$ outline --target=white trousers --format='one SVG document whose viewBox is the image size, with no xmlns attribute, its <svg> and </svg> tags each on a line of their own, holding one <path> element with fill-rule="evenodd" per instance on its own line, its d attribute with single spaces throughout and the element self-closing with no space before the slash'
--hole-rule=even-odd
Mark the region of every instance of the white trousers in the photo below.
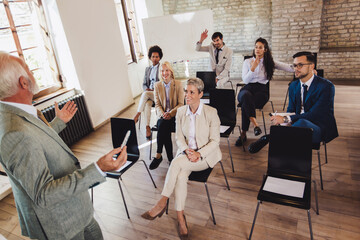
<svg viewBox="0 0 360 240">
<path fill-rule="evenodd" d="M 140 99 L 138 108 L 138 112 L 144 112 L 146 121 L 146 126 L 148 126 L 150 125 L 151 113 L 151 109 L 152 105 L 154 102 L 154 92 L 152 91 L 147 91 L 143 92 Z"/>
<path fill-rule="evenodd" d="M 224 77 L 226 78 L 223 78 L 219 80 L 218 81 L 216 85 L 218 85 L 215 87 L 219 89 L 224 88 L 225 88 L 225 84 L 227 83 L 230 78 L 228 77 Z"/>
<path fill-rule="evenodd" d="M 184 210 L 187 194 L 187 186 L 188 178 L 192 171 L 201 171 L 210 168 L 205 160 L 200 160 L 195 163 L 189 161 L 186 155 L 181 154 L 174 159 L 172 161 L 169 168 L 167 173 L 163 190 L 161 195 L 168 197 L 175 191 L 175 207 L 176 211 L 180 211 Z"/>
</svg>

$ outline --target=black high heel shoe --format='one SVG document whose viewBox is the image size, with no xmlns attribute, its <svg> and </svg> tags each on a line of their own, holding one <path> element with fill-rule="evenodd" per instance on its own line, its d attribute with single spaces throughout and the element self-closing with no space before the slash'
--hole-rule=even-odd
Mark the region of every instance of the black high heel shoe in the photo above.
<svg viewBox="0 0 360 240">
<path fill-rule="evenodd" d="M 262 132 L 261 128 L 257 126 L 254 128 L 254 135 L 257 136 L 261 134 Z"/>
</svg>

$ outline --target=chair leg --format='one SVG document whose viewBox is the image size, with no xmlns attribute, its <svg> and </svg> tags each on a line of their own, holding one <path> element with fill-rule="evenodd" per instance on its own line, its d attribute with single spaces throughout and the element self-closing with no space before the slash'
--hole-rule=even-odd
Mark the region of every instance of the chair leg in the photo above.
<svg viewBox="0 0 360 240">
<path fill-rule="evenodd" d="M 138 127 L 140 131 L 141 119 L 141 113 L 138 119 Z"/>
<path fill-rule="evenodd" d="M 321 190 L 323 190 L 323 185 L 322 172 L 321 167 L 320 154 L 320 150 L 317 151 L 318 157 L 319 171 L 320 176 Z"/>
<path fill-rule="evenodd" d="M 265 121 L 264 114 L 263 110 L 260 111 L 262 111 L 262 115 L 263 119 L 264 129 L 265 135 L 267 135 L 266 129 L 266 125 Z"/>
<path fill-rule="evenodd" d="M 233 86 L 232 81 L 229 80 L 229 81 L 231 85 L 232 90 L 234 90 Z"/>
<path fill-rule="evenodd" d="M 92 206 L 93 204 L 93 188 L 91 188 L 91 196 Z"/>
<path fill-rule="evenodd" d="M 143 162 L 146 169 L 150 177 L 155 188 L 157 188 L 157 187 L 149 170 L 144 160 L 139 160 Z"/>
<path fill-rule="evenodd" d="M 236 86 L 235 97 L 237 97 L 238 86 Z"/>
<path fill-rule="evenodd" d="M 249 236 L 249 240 L 251 240 L 252 235 L 254 228 L 257 216 L 258 211 L 261 201 L 258 201 L 258 202 L 255 213 L 252 226 L 251 231 Z"/>
<path fill-rule="evenodd" d="M 130 218 L 128 210 L 125 199 L 121 185 L 120 180 L 118 180 L 118 183 L 122 197 L 125 208 L 127 215 L 127 216 L 129 220 Z"/>
<path fill-rule="evenodd" d="M 229 138 L 227 138 L 228 145 L 230 158 L 231 158 L 232 172 L 234 172 L 234 167 L 232 155 L 231 149 L 229 141 Z"/>
<path fill-rule="evenodd" d="M 272 111 L 275 112 L 273 104 L 274 103 L 270 100 L 271 105 L 272 107 Z"/>
<path fill-rule="evenodd" d="M 316 214 L 319 215 L 318 199 L 317 191 L 317 187 L 316 182 L 317 181 L 313 180 L 314 186 L 314 191 L 316 203 Z"/>
<path fill-rule="evenodd" d="M 166 214 L 168 214 L 169 202 L 169 197 L 167 200 L 166 210 Z"/>
<path fill-rule="evenodd" d="M 210 196 L 208 190 L 207 184 L 206 182 L 204 183 L 207 194 L 208 199 L 211 212 L 213 220 L 214 225 L 216 225 L 216 223 L 214 215 L 212 206 Z"/>
<path fill-rule="evenodd" d="M 151 160 L 152 150 L 152 142 L 153 138 L 152 140 L 153 132 L 151 129 L 151 135 L 150 146 L 149 159 L 150 160 Z"/>
<path fill-rule="evenodd" d="M 327 150 L 326 143 L 327 142 L 323 141 L 325 152 L 325 161 L 326 165 L 328 163 L 327 154 Z"/>
<path fill-rule="evenodd" d="M 242 143 L 243 151 L 246 152 L 246 151 L 243 141 Z M 241 130 L 239 125 L 238 124 L 239 134 L 241 137 Z"/>
<path fill-rule="evenodd" d="M 221 166 L 222 170 L 226 183 L 228 190 L 230 190 L 230 189 L 226 175 L 224 170 L 223 165 L 221 161 L 219 161 L 219 162 Z"/>
<path fill-rule="evenodd" d="M 288 96 L 288 92 L 289 90 L 288 88 L 286 94 L 284 101 L 283 110 L 284 111 L 287 100 Z"/>
<path fill-rule="evenodd" d="M 313 240 L 312 224 L 311 221 L 310 210 L 307 210 L 308 219 L 309 223 L 309 227 L 310 231 L 311 240 Z"/>
</svg>

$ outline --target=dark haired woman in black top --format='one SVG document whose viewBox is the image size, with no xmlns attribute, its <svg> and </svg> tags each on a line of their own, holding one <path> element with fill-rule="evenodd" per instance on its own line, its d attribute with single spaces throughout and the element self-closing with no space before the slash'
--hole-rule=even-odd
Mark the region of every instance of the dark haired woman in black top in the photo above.
<svg viewBox="0 0 360 240">
<path fill-rule="evenodd" d="M 253 51 L 253 57 L 245 60 L 243 64 L 242 73 L 242 79 L 246 84 L 240 91 L 238 97 L 239 104 L 241 105 L 242 121 L 241 134 L 236 142 L 236 146 L 240 146 L 247 140 L 246 133 L 248 130 L 251 122 L 254 126 L 254 132 L 255 136 L 259 136 L 262 132 L 256 120 L 256 114 L 255 109 L 260 109 L 266 104 L 269 99 L 269 87 L 268 82 L 272 79 L 275 68 L 277 69 L 289 72 L 294 72 L 292 65 L 274 61 L 267 41 L 262 38 L 258 38 L 255 42 L 255 48 Z"/>
</svg>

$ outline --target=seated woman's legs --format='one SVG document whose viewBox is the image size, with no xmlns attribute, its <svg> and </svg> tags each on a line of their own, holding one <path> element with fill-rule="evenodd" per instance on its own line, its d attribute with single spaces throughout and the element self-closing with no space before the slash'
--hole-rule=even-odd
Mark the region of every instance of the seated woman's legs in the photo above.
<svg viewBox="0 0 360 240">
<path fill-rule="evenodd" d="M 167 173 L 163 190 L 161 194 L 162 196 L 155 206 L 149 211 L 148 210 L 149 215 L 153 217 L 161 213 L 166 206 L 167 201 L 173 192 L 175 193 L 175 210 L 177 211 L 177 215 L 180 227 L 180 234 L 186 234 L 187 232 L 184 215 L 184 211 L 185 203 L 187 195 L 187 187 L 188 177 L 192 171 L 201 171 L 206 169 L 209 167 L 206 161 L 190 162 L 186 156 L 187 155 L 180 155 L 175 158 L 169 168 Z"/>
<path fill-rule="evenodd" d="M 134 118 L 135 123 L 137 122 L 141 114 L 141 112 L 144 112 L 145 113 L 146 125 L 146 137 L 149 138 L 151 134 L 150 124 L 151 112 L 151 108 L 154 102 L 154 96 L 153 91 L 147 91 L 143 92 L 140 99 L 138 108 L 137 113 Z"/>
<path fill-rule="evenodd" d="M 157 141 L 158 145 L 157 150 L 157 154 L 156 158 L 162 154 L 163 146 L 165 146 L 165 148 L 167 155 L 169 161 L 172 161 L 173 157 L 173 149 L 172 145 L 171 132 L 174 131 L 175 127 L 175 118 L 171 118 L 170 120 L 165 120 L 161 118 L 161 119 L 158 120 L 157 125 L 158 130 Z"/>
</svg>

